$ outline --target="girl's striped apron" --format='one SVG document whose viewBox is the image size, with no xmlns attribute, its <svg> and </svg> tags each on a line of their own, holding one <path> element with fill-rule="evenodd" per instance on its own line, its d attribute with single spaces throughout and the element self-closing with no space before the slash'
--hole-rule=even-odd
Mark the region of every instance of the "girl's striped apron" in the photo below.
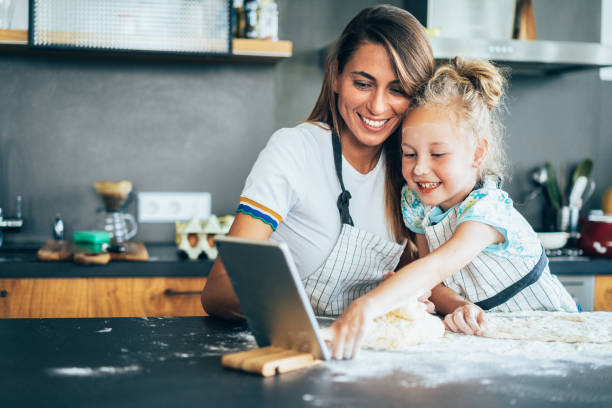
<svg viewBox="0 0 612 408">
<path fill-rule="evenodd" d="M 526 310 L 577 311 L 575 303 L 558 279 L 549 272 L 548 261 L 543 247 L 539 257 L 521 257 L 507 258 L 484 250 L 479 254 L 467 265 L 443 281 L 445 285 L 484 310 L 499 312 L 509 312 Z M 427 211 L 423 220 L 423 227 L 430 251 L 434 251 L 451 238 L 457 228 L 458 212 L 458 206 L 448 213 L 446 217 L 436 224 L 432 223 Z"/>
<path fill-rule="evenodd" d="M 355 227 L 349 212 L 349 200 L 351 196 L 344 186 L 342 175 L 342 158 L 340 141 L 337 135 L 332 131 L 332 139 L 335 167 L 342 191 L 337 201 L 337 205 L 342 223 L 340 234 L 333 249 L 327 258 L 317 270 L 302 281 L 315 313 L 319 315 L 337 316 L 343 313 L 351 302 L 377 286 L 381 281 L 382 276 L 389 271 L 393 271 L 398 263 L 405 245 L 383 239 L 372 233 Z"/>
</svg>

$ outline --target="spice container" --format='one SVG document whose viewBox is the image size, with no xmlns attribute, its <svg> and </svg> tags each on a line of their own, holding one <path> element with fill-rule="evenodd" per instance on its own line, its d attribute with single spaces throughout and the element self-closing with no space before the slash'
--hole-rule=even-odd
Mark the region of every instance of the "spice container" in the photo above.
<svg viewBox="0 0 612 408">
<path fill-rule="evenodd" d="M 278 6 L 275 0 L 263 0 L 261 1 L 258 25 L 258 38 L 260 39 L 276 41 L 278 40 Z"/>
<path fill-rule="evenodd" d="M 245 17 L 243 4 L 243 0 L 234 0 L 233 4 L 232 19 L 232 34 L 234 38 L 239 38 L 243 37 L 245 28 Z"/>
<path fill-rule="evenodd" d="M 257 32 L 258 28 L 259 14 L 259 5 L 257 0 L 244 0 L 243 6 L 244 12 L 244 29 L 243 38 L 250 38 L 255 39 L 259 37 Z"/>
<path fill-rule="evenodd" d="M 278 5 L 276 0 L 245 0 L 242 4 L 242 10 L 235 8 L 236 22 L 238 26 L 236 30 L 237 35 L 246 38 L 278 41 Z M 240 11 L 242 11 L 244 20 L 243 24 L 244 28 L 240 28 Z"/>
</svg>

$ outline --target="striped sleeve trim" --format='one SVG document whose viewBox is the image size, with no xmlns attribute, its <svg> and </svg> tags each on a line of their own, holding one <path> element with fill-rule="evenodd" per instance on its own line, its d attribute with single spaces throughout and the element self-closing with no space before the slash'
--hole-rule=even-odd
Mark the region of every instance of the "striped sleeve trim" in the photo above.
<svg viewBox="0 0 612 408">
<path fill-rule="evenodd" d="M 237 211 L 251 216 L 258 219 L 271 226 L 274 231 L 275 231 L 279 223 L 283 221 L 282 217 L 275 212 L 268 208 L 250 199 L 241 196 L 239 206 Z"/>
</svg>

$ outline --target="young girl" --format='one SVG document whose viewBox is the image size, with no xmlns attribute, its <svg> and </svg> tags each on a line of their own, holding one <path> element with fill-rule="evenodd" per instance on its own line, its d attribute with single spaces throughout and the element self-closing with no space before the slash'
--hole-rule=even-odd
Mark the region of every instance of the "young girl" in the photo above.
<svg viewBox="0 0 612 408">
<path fill-rule="evenodd" d="M 408 296 L 433 287 L 431 299 L 439 312 L 446 315 L 445 324 L 449 330 L 481 335 L 484 324 L 483 310 L 508 312 L 522 310 L 577 311 L 575 303 L 556 277 L 550 273 L 546 256 L 536 234 L 525 219 L 515 210 L 509 195 L 498 187 L 503 178 L 504 161 L 499 122 L 496 116 L 505 85 L 504 77 L 488 62 L 456 58 L 453 62 L 439 68 L 404 120 L 402 130 L 402 172 L 407 184 L 402 191 L 401 205 L 405 225 L 417 234 L 419 258 L 386 279 L 374 290 L 356 300 L 332 326 L 333 338 L 333 357 L 353 357 L 372 318 L 399 307 Z"/>
</svg>

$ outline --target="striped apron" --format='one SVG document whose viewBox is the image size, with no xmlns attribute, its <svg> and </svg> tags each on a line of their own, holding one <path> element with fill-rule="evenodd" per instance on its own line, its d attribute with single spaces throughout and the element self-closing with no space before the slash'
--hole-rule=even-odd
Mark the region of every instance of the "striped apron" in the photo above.
<svg viewBox="0 0 612 408">
<path fill-rule="evenodd" d="M 543 247 L 539 257 L 506 257 L 486 251 L 482 251 L 467 265 L 443 281 L 445 285 L 484 310 L 499 312 L 510 312 L 526 310 L 571 311 L 577 311 L 575 303 L 558 279 L 549 272 L 548 261 Z M 423 222 L 423 227 L 430 251 L 432 252 L 449 240 L 455 232 L 459 215 L 458 206 L 448 212 L 445 218 L 435 224 L 431 222 L 429 215 L 433 208 L 426 212 Z"/>
<path fill-rule="evenodd" d="M 338 198 L 337 205 L 342 223 L 342 227 L 338 238 L 331 252 L 321 266 L 314 272 L 303 280 L 305 290 L 310 299 L 315 314 L 325 316 L 337 316 L 342 314 L 352 301 L 379 285 L 384 274 L 395 269 L 403 252 L 405 245 L 383 239 L 375 234 L 355 227 L 349 212 L 349 200 L 351 196 L 344 186 L 342 175 L 342 163 L 341 146 L 338 136 L 332 132 L 332 140 L 335 168 L 342 192 Z"/>
</svg>

